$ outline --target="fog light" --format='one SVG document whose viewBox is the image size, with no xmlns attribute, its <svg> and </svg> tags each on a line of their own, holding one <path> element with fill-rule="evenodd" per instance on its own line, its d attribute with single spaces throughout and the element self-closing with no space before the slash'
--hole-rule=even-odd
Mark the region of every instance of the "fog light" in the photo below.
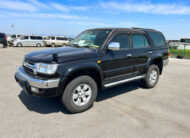
<svg viewBox="0 0 190 138">
<path fill-rule="evenodd" d="M 31 87 L 31 91 L 38 93 L 39 93 L 39 89 L 34 87 Z"/>
</svg>

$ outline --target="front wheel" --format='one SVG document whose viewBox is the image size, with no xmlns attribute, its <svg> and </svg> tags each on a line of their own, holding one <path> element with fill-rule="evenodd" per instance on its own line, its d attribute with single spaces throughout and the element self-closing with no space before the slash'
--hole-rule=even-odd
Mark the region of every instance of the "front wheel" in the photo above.
<svg viewBox="0 0 190 138">
<path fill-rule="evenodd" d="M 89 76 L 81 76 L 72 80 L 66 87 L 63 94 L 62 98 L 62 102 L 68 110 L 69 111 L 72 113 L 77 113 L 85 111 L 90 108 L 93 104 L 97 96 L 97 85 L 93 78 L 92 78 Z"/>
<path fill-rule="evenodd" d="M 159 75 L 160 73 L 159 69 L 157 65 L 150 65 L 147 72 L 146 77 L 141 81 L 143 81 L 143 85 L 147 88 L 151 88 L 155 87 L 159 79 Z"/>
</svg>

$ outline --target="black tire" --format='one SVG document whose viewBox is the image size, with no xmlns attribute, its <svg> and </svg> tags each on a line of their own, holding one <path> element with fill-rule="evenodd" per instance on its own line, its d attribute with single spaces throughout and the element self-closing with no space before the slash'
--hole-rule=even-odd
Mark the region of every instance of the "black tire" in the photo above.
<svg viewBox="0 0 190 138">
<path fill-rule="evenodd" d="M 93 78 L 89 77 L 91 76 L 80 76 L 74 79 L 69 83 L 68 84 L 65 89 L 61 99 L 63 104 L 67 109 L 69 112 L 73 113 L 77 113 L 85 111 L 91 107 L 92 107 L 93 104 L 97 96 L 97 85 Z M 90 86 L 92 91 L 91 96 L 89 100 L 85 105 L 79 106 L 76 105 L 73 100 L 73 94 L 77 87 L 81 85 L 84 85 L 82 84 L 86 84 Z"/>
<path fill-rule="evenodd" d="M 160 72 L 158 66 L 153 64 L 154 65 L 150 65 L 147 72 L 146 76 L 142 81 L 144 87 L 147 88 L 151 88 L 155 87 L 159 79 Z M 157 74 L 157 76 L 154 82 L 155 83 L 151 83 L 150 77 L 153 70 L 155 70 Z"/>
<path fill-rule="evenodd" d="M 56 46 L 53 42 L 52 47 L 56 47 Z"/>
<path fill-rule="evenodd" d="M 41 45 L 42 44 L 38 43 L 37 42 L 36 47 L 41 47 Z"/>
<path fill-rule="evenodd" d="M 17 47 L 22 47 L 22 45 L 23 44 L 19 43 L 18 42 Z"/>
</svg>

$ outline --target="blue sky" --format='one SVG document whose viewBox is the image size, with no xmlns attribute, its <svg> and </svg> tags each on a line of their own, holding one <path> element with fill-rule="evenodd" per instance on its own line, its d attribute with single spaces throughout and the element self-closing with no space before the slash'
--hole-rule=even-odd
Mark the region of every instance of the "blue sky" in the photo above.
<svg viewBox="0 0 190 138">
<path fill-rule="evenodd" d="M 22 0 L 0 0 L 0 32 L 10 33 L 31 34 L 37 34 L 52 35 L 50 34 L 75 36 L 82 31 L 89 28 L 104 27 L 136 27 L 153 28 L 159 30 L 163 32 L 167 39 L 178 39 L 182 37 L 190 37 L 190 0 L 158 0 L 160 1 L 152 0 L 123 0 L 95 0 L 97 1 L 89 0 Z M 12 24 L 15 27 L 11 27 Z"/>
</svg>

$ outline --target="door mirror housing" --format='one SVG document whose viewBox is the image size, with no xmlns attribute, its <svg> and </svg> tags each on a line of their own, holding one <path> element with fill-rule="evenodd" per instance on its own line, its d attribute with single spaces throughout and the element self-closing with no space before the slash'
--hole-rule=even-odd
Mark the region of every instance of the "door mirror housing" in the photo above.
<svg viewBox="0 0 190 138">
<path fill-rule="evenodd" d="M 120 43 L 118 42 L 112 42 L 108 45 L 108 49 L 111 50 L 119 50 L 120 48 Z"/>
</svg>

